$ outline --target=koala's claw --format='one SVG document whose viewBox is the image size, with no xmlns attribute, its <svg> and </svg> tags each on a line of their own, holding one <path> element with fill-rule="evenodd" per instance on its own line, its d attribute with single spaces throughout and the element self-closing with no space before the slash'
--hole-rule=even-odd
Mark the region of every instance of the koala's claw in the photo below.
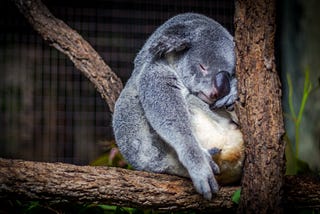
<svg viewBox="0 0 320 214">
<path fill-rule="evenodd" d="M 195 187 L 198 193 L 200 193 L 205 199 L 210 200 L 211 200 L 213 195 L 214 195 L 219 191 L 219 187 L 214 177 L 210 177 L 210 178 L 205 179 L 196 184 L 195 182 Z"/>
<path fill-rule="evenodd" d="M 213 161 L 210 161 L 210 165 L 213 172 L 213 173 L 217 175 L 218 174 L 220 174 L 220 169 L 218 165 Z"/>
<path fill-rule="evenodd" d="M 217 155 L 221 152 L 221 149 L 215 147 L 211 149 L 206 152 L 205 151 L 206 156 L 208 159 L 211 169 L 214 174 L 220 174 L 220 169 L 218 165 L 212 160 L 212 156 Z"/>
<path fill-rule="evenodd" d="M 217 193 L 219 190 L 219 186 L 216 180 L 215 179 L 214 177 L 213 179 L 209 179 L 208 181 L 211 189 L 211 191 L 213 194 L 217 194 Z M 211 199 L 210 197 L 209 201 Z"/>
<path fill-rule="evenodd" d="M 215 147 L 213 148 L 208 150 L 209 154 L 212 156 L 213 156 L 217 155 L 221 153 L 222 149 Z"/>
<path fill-rule="evenodd" d="M 205 160 L 201 165 L 201 166 L 198 170 L 190 172 L 190 176 L 193 182 L 197 192 L 201 194 L 205 199 L 210 200 L 211 200 L 213 194 L 216 194 L 219 190 L 219 186 L 214 176 L 214 174 L 218 174 L 220 173 L 220 169 L 218 165 L 213 161 L 210 154 L 209 154 L 207 150 L 204 154 L 205 154 Z"/>
</svg>

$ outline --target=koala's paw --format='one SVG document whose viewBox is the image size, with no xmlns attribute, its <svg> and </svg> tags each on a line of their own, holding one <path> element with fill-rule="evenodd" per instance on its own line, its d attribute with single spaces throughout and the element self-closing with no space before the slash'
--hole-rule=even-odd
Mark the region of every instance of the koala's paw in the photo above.
<svg viewBox="0 0 320 214">
<path fill-rule="evenodd" d="M 206 159 L 205 163 L 201 164 L 197 169 L 193 170 L 193 172 L 189 172 L 191 178 L 195 187 L 196 191 L 202 195 L 205 199 L 210 200 L 211 200 L 212 196 L 218 192 L 219 190 L 219 186 L 214 176 L 214 174 L 219 174 L 220 170 L 217 164 L 213 161 L 212 160 L 210 155 L 206 153 Z"/>
<path fill-rule="evenodd" d="M 213 148 L 208 150 L 209 154 L 212 156 L 213 156 L 217 155 L 221 153 L 222 149 L 220 149 L 216 147 Z M 217 174 L 216 172 L 215 174 Z"/>
</svg>

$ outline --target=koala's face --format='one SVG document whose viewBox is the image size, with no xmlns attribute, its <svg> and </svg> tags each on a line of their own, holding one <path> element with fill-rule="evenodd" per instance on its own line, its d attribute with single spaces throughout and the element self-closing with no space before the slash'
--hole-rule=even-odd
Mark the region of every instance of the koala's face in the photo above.
<svg viewBox="0 0 320 214">
<path fill-rule="evenodd" d="M 233 42 L 225 38 L 220 38 L 217 40 L 213 41 L 209 38 L 203 40 L 200 42 L 193 42 L 189 49 L 184 52 L 179 59 L 178 65 L 176 66 L 184 84 L 188 88 L 191 93 L 195 94 L 205 102 L 209 104 L 213 108 L 219 108 L 223 106 L 231 106 L 234 102 L 237 96 L 235 73 L 235 65 L 234 46 Z"/>
</svg>

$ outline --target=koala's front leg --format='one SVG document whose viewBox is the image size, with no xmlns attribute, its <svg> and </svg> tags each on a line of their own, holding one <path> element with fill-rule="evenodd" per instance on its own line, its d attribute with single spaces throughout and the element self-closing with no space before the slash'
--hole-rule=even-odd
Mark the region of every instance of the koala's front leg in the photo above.
<svg viewBox="0 0 320 214">
<path fill-rule="evenodd" d="M 211 199 L 213 194 L 218 191 L 218 186 L 213 173 L 219 173 L 219 168 L 213 161 L 209 153 L 200 147 L 192 131 L 189 112 L 185 98 L 187 94 L 186 88 L 179 82 L 178 78 L 172 70 L 168 67 L 158 65 L 143 71 L 140 77 L 139 88 L 139 94 L 141 103 L 145 113 L 145 115 L 153 129 L 159 134 L 161 138 L 175 150 L 181 163 L 187 170 L 192 180 L 197 191 L 207 199 Z"/>
</svg>

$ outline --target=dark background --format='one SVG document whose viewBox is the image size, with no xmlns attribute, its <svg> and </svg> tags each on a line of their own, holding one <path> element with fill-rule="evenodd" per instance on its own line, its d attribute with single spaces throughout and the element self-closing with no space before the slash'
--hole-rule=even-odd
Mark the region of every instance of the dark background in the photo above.
<svg viewBox="0 0 320 214">
<path fill-rule="evenodd" d="M 0 23 L 0 69 L 1 73 L 0 84 L 0 127 L 0 156 L 10 158 L 20 158 L 32 160 L 51 161 L 60 161 L 81 164 L 86 164 L 98 156 L 103 150 L 102 145 L 113 138 L 111 124 L 111 115 L 108 108 L 90 82 L 76 69 L 68 58 L 46 43 L 30 26 L 11 1 L 7 0 L 1 0 Z M 167 19 L 179 13 L 186 12 L 196 12 L 205 14 L 217 20 L 233 33 L 233 21 L 234 5 L 233 1 L 220 0 L 212 1 L 177 1 L 167 0 L 155 1 L 141 0 L 137 1 L 125 0 L 104 1 L 100 0 L 83 1 L 62 1 L 43 1 L 54 15 L 65 22 L 83 36 L 95 49 L 118 76 L 125 82 L 129 77 L 133 68 L 134 57 L 150 34 Z"/>
</svg>

